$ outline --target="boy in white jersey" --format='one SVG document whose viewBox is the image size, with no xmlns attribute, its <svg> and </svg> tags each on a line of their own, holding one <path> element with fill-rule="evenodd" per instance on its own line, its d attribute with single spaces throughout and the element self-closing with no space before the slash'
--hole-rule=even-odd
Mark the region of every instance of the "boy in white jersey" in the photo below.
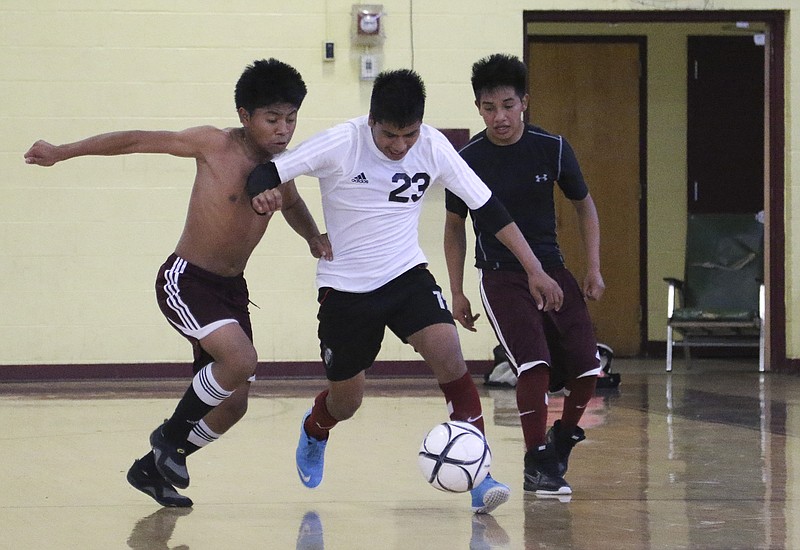
<svg viewBox="0 0 800 550">
<path fill-rule="evenodd" d="M 305 486 L 316 487 L 322 479 L 325 448 L 330 430 L 340 421 L 352 417 L 362 402 L 366 371 L 378 354 L 386 327 L 415 348 L 432 369 L 445 396 L 451 420 L 468 421 L 483 431 L 484 426 L 479 395 L 463 359 L 455 324 L 418 243 L 418 224 L 422 198 L 429 185 L 437 181 L 460 197 L 492 226 L 500 240 L 512 250 L 526 268 L 532 294 L 541 308 L 560 308 L 561 290 L 544 272 L 514 223 L 483 182 L 472 172 L 441 133 L 422 122 L 425 99 L 424 85 L 417 74 L 407 69 L 382 73 L 374 82 L 369 115 L 343 123 L 315 136 L 280 157 L 255 168 L 247 183 L 255 212 L 266 213 L 281 207 L 277 186 L 304 173 L 319 178 L 323 210 L 334 259 L 318 262 L 317 279 L 320 307 L 318 316 L 321 353 L 329 383 L 303 418 L 296 457 L 298 473 Z M 509 498 L 509 488 L 489 477 L 472 492 L 472 509 L 477 513 L 489 513 Z"/>
</svg>

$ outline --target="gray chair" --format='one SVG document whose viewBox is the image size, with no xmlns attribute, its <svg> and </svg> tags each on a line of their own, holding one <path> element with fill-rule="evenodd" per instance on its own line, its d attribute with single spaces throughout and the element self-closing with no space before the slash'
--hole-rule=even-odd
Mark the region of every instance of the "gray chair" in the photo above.
<svg viewBox="0 0 800 550">
<path fill-rule="evenodd" d="M 764 372 L 765 338 L 764 310 L 765 306 L 765 289 L 763 281 L 763 253 L 764 225 L 755 214 L 695 214 L 688 217 L 684 279 L 664 278 L 668 285 L 667 307 L 668 311 L 666 371 L 672 371 L 673 347 L 683 347 L 688 360 L 691 347 L 757 347 L 759 351 L 759 372 Z M 676 334 L 682 337 L 679 341 L 675 339 Z"/>
</svg>

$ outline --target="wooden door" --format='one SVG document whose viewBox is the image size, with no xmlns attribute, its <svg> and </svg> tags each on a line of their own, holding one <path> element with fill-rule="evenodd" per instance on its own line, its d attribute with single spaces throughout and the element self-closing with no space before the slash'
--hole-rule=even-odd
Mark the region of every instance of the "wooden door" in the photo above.
<svg viewBox="0 0 800 550">
<path fill-rule="evenodd" d="M 742 36 L 688 36 L 687 120 L 687 208 L 689 213 L 754 213 L 764 209 L 764 46 L 756 43 L 752 35 Z"/>
<path fill-rule="evenodd" d="M 645 233 L 641 207 L 643 199 L 641 128 L 643 116 L 641 90 L 643 44 L 636 38 L 615 37 L 604 41 L 562 37 L 540 41 L 531 36 L 528 59 L 530 78 L 530 121 L 551 132 L 563 135 L 574 148 L 599 213 L 601 232 L 601 268 L 607 288 L 603 300 L 589 304 L 598 340 L 612 347 L 617 356 L 639 355 L 644 344 L 645 324 L 643 315 L 645 299 L 641 289 L 644 260 L 641 243 Z M 573 204 L 556 191 L 558 240 L 568 266 L 580 283 L 585 275 L 585 257 Z"/>
</svg>

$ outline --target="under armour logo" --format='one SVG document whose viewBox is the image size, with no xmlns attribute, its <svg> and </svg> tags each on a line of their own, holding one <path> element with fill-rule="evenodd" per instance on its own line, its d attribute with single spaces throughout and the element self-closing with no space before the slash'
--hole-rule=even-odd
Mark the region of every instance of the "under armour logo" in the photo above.
<svg viewBox="0 0 800 550">
<path fill-rule="evenodd" d="M 545 174 L 539 174 L 535 175 L 535 181 L 538 183 L 544 182 L 548 181 L 548 176 L 545 172 Z"/>
<path fill-rule="evenodd" d="M 333 360 L 333 351 L 329 347 L 325 346 L 323 348 L 323 357 L 322 357 L 325 368 L 330 368 L 332 364 Z"/>
<path fill-rule="evenodd" d="M 356 183 L 369 183 L 369 181 L 366 176 L 364 172 L 362 172 L 350 180 L 351 182 Z"/>
</svg>

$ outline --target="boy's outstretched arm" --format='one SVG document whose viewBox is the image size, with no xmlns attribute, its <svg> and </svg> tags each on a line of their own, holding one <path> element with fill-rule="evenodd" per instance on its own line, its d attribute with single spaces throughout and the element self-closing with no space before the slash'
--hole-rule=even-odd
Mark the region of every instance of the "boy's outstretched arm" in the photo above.
<svg viewBox="0 0 800 550">
<path fill-rule="evenodd" d="M 54 145 L 43 140 L 36 141 L 24 155 L 25 163 L 43 166 L 51 166 L 59 162 L 80 156 L 96 155 L 101 156 L 109 156 L 138 153 L 160 153 L 183 157 L 197 157 L 201 155 L 205 145 L 211 142 L 215 133 L 221 131 L 211 127 L 196 127 L 177 132 L 132 130 L 104 133 L 66 144 Z"/>
</svg>

